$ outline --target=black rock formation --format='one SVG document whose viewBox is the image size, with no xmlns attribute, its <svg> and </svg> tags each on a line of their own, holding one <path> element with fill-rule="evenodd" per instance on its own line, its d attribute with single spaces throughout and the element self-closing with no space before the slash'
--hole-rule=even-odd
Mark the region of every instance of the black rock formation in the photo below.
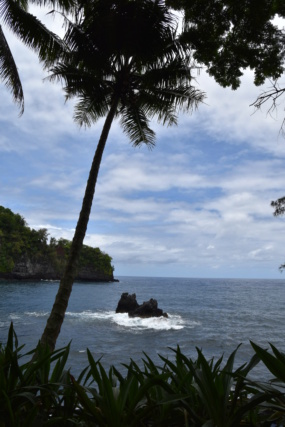
<svg viewBox="0 0 285 427">
<path fill-rule="evenodd" d="M 136 294 L 131 295 L 127 293 L 123 293 L 119 301 L 117 306 L 116 313 L 128 313 L 129 317 L 139 317 L 143 318 L 156 317 L 168 317 L 167 313 L 163 312 L 158 306 L 157 300 L 153 299 L 152 298 L 148 301 L 143 302 L 143 304 L 139 305 L 136 299 Z"/>
<path fill-rule="evenodd" d="M 119 301 L 116 309 L 116 313 L 129 313 L 133 311 L 139 307 L 139 305 L 137 302 L 136 298 L 136 294 L 133 294 L 131 295 L 127 293 L 123 293 Z"/>
</svg>

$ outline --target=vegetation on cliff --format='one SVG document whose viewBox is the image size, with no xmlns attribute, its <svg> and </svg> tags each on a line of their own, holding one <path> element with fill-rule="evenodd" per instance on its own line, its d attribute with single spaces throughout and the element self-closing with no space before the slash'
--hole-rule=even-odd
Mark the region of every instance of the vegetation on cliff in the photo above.
<svg viewBox="0 0 285 427">
<path fill-rule="evenodd" d="M 10 209 L 0 206 L 0 273 L 12 273 L 17 263 L 24 259 L 29 259 L 30 261 L 39 263 L 44 262 L 50 264 L 59 276 L 62 272 L 64 267 L 70 250 L 71 242 L 65 239 L 60 239 L 50 238 L 46 229 L 33 230 L 27 224 L 25 220 L 21 215 L 13 213 Z M 112 259 L 108 254 L 104 253 L 98 248 L 93 248 L 83 244 L 78 269 L 79 271 L 85 268 L 91 268 L 99 273 L 108 275 L 112 275 L 114 269 L 111 263 Z"/>
</svg>

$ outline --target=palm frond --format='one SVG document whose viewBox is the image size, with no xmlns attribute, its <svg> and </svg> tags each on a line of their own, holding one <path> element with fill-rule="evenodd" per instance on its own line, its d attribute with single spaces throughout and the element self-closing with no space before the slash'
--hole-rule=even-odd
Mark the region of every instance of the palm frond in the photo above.
<svg viewBox="0 0 285 427">
<path fill-rule="evenodd" d="M 34 16 L 26 11 L 17 1 L 11 0 L 0 0 L 0 18 L 2 18 L 4 24 L 8 26 L 23 43 L 38 53 L 40 59 L 47 67 L 55 59 L 64 48 L 64 44 L 58 36 L 50 31 Z"/>
<path fill-rule="evenodd" d="M 144 111 L 137 104 L 133 103 L 122 109 L 121 113 L 120 111 L 121 118 L 120 122 L 122 126 L 124 132 L 127 134 L 134 146 L 138 146 L 144 143 L 151 148 L 155 145 L 155 134 L 149 126 L 149 121 Z"/>
<path fill-rule="evenodd" d="M 124 131 L 135 145 L 143 143 L 154 145 L 155 135 L 149 125 L 149 120 L 155 118 L 163 124 L 172 125 L 177 124 L 177 116 L 180 111 L 192 111 L 203 100 L 204 94 L 193 86 L 191 72 L 194 66 L 190 49 L 182 45 L 176 31 L 176 22 L 162 0 L 146 0 L 141 2 L 120 0 L 99 0 L 95 2 L 87 2 L 83 4 L 84 15 L 80 22 L 73 22 L 67 18 L 67 29 L 64 40 L 68 47 L 58 60 L 57 64 L 52 69 L 51 80 L 59 79 L 63 81 L 67 100 L 78 95 L 79 101 L 75 108 L 74 118 L 79 124 L 89 126 L 105 113 L 115 95 L 120 101 L 117 115 L 121 115 L 121 124 Z"/>
<path fill-rule="evenodd" d="M 168 126 L 177 125 L 177 119 L 178 121 L 177 112 L 175 107 L 170 100 L 164 99 L 158 91 L 144 92 L 142 91 L 140 94 L 140 102 L 144 110 L 146 115 L 151 119 L 156 118 L 158 122 Z"/>
<path fill-rule="evenodd" d="M 159 99 L 169 105 L 175 108 L 177 112 L 190 112 L 194 109 L 198 107 L 198 106 L 204 99 L 204 95 L 202 92 L 191 85 L 180 85 L 180 86 L 163 89 L 158 89 L 153 91 Z"/>
<path fill-rule="evenodd" d="M 139 95 L 140 99 L 140 103 L 148 117 L 153 118 L 157 118 L 158 122 L 168 126 L 176 125 L 179 112 L 189 112 L 198 107 L 199 103 L 203 101 L 204 97 L 203 93 L 191 85 L 184 84 L 166 88 L 154 87 L 151 89 L 141 90 Z"/>
<path fill-rule="evenodd" d="M 12 54 L 4 34 L 1 25 L 0 27 L 0 77 L 4 82 L 7 88 L 9 89 L 13 96 L 13 100 L 19 105 L 20 111 L 20 115 L 24 112 L 24 96 L 21 82 L 15 62 Z"/>
<path fill-rule="evenodd" d="M 109 97 L 104 96 L 103 99 L 99 99 L 99 96 L 96 98 L 92 96 L 88 96 L 84 95 L 80 96 L 75 108 L 74 119 L 80 126 L 84 126 L 89 127 L 93 124 L 99 119 L 107 115 L 109 108 L 110 102 Z"/>
<path fill-rule="evenodd" d="M 96 78 L 96 76 L 87 70 L 81 69 L 69 63 L 60 63 L 52 69 L 52 74 L 47 78 L 51 81 L 59 80 L 64 82 L 64 88 L 66 95 L 66 101 L 74 97 L 78 97 L 80 101 L 76 104 L 74 118 L 80 126 L 84 125 L 88 127 L 99 119 L 107 114 L 111 97 L 113 92 L 113 82 L 102 79 L 100 75 Z"/>
<path fill-rule="evenodd" d="M 76 1 L 74 0 L 29 0 L 29 4 L 32 4 L 43 7 L 51 7 L 55 9 L 59 10 L 65 13 L 72 13 L 74 10 L 76 6 Z M 27 1 L 25 0 L 20 0 L 23 1 Z"/>
</svg>

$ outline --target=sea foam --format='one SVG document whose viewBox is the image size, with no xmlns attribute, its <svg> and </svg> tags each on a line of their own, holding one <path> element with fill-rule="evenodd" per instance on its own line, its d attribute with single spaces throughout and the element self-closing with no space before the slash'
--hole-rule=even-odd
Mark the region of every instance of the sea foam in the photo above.
<svg viewBox="0 0 285 427">
<path fill-rule="evenodd" d="M 186 323 L 180 315 L 171 314 L 168 318 L 162 317 L 142 318 L 136 317 L 130 318 L 127 313 L 116 313 L 112 311 L 102 311 L 100 312 L 84 311 L 82 312 L 67 312 L 66 314 L 67 318 L 73 319 L 77 319 L 83 321 L 106 321 L 124 328 L 134 330 L 144 330 L 148 329 L 159 330 L 179 330 L 184 328 L 185 326 L 190 327 L 194 327 L 196 324 L 196 322 Z"/>
</svg>

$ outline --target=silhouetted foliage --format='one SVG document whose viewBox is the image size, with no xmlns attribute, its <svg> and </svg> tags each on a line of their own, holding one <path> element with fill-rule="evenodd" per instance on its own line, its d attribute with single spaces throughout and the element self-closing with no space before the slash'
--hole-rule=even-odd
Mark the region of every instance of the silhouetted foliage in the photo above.
<svg viewBox="0 0 285 427">
<path fill-rule="evenodd" d="M 55 34 L 46 28 L 42 22 L 28 11 L 29 3 L 45 6 L 50 6 L 53 10 L 56 9 L 63 12 L 72 11 L 73 0 L 30 0 L 29 2 L 25 0 L 0 0 L 0 81 L 3 81 L 8 90 L 12 93 L 13 100 L 17 103 L 20 108 L 20 116 L 24 110 L 24 95 L 20 76 L 13 55 L 6 38 L 1 23 L 7 27 L 27 46 L 36 52 L 41 62 L 48 66 L 49 63 L 62 48 L 60 38 Z"/>
<path fill-rule="evenodd" d="M 166 0 L 167 5 L 183 12 L 185 28 L 183 39 L 194 50 L 194 57 L 200 64 L 204 64 L 209 72 L 219 84 L 225 87 L 230 86 L 235 90 L 240 84 L 240 78 L 247 67 L 253 70 L 255 75 L 254 82 L 257 85 L 263 84 L 266 78 L 276 79 L 280 77 L 284 70 L 285 40 L 284 31 L 280 30 L 272 21 L 274 17 L 279 16 L 285 18 L 285 5 L 284 0 Z"/>
<path fill-rule="evenodd" d="M 193 50 L 194 57 L 201 65 L 206 67 L 207 71 L 223 87 L 229 86 L 236 90 L 240 84 L 240 78 L 247 67 L 254 71 L 254 85 L 262 85 L 266 79 L 270 79 L 270 89 L 260 94 L 252 104 L 257 110 L 267 103 L 269 114 L 280 106 L 280 102 L 285 93 L 284 80 L 279 79 L 284 73 L 285 47 L 285 33 L 284 28 L 279 28 L 274 18 L 285 18 L 285 0 L 166 0 L 166 4 L 183 13 L 184 17 L 185 31 L 182 38 Z M 285 118 L 280 127 L 284 135 Z"/>
</svg>

